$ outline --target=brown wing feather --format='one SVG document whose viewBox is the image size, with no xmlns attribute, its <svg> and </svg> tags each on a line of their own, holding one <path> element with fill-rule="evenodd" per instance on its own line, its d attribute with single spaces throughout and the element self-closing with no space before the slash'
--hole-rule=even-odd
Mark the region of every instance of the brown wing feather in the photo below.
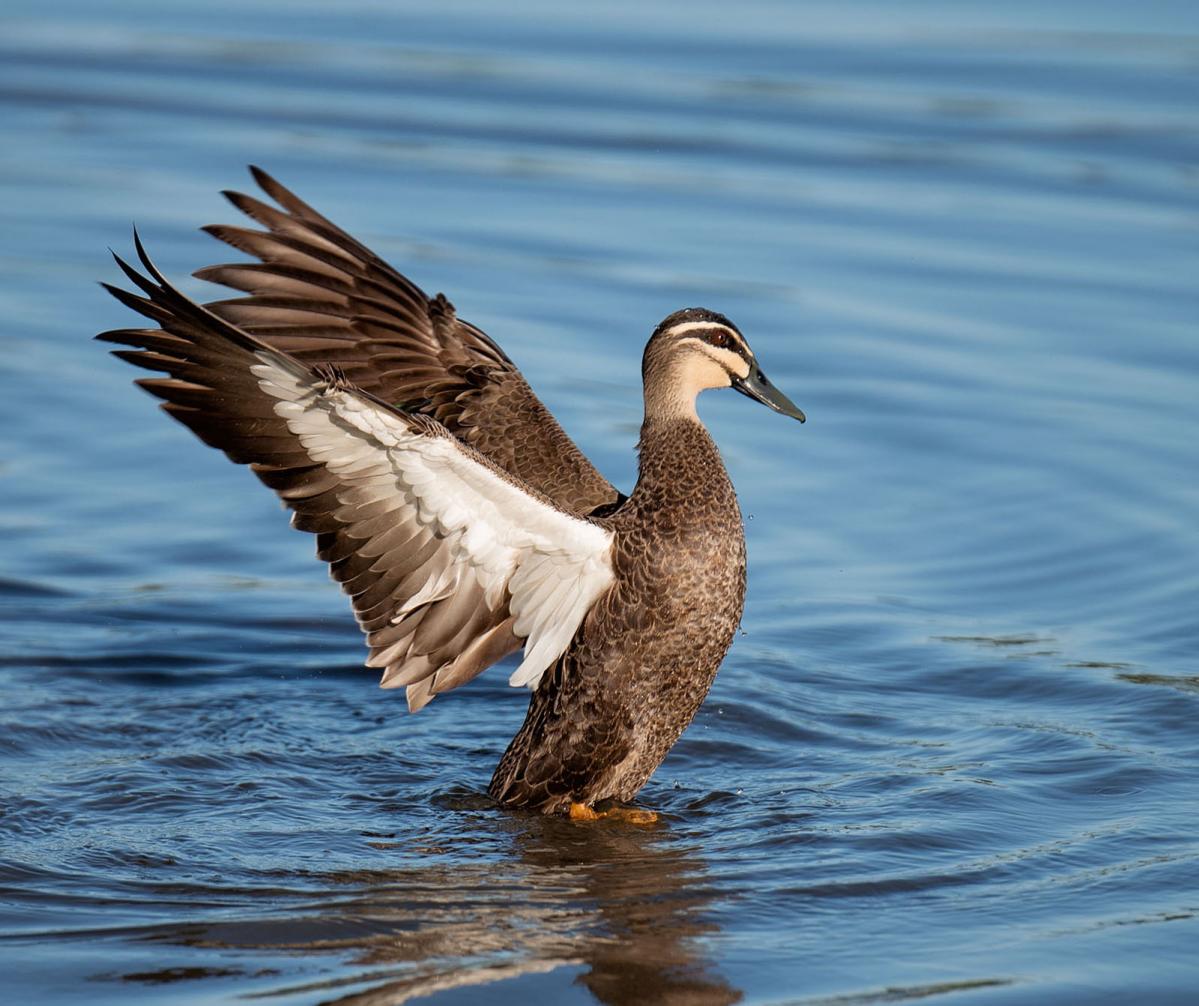
<svg viewBox="0 0 1199 1006">
<path fill-rule="evenodd" d="M 126 361 L 170 376 L 141 379 L 138 384 L 163 401 L 163 408 L 207 443 L 249 467 L 293 509 L 293 526 L 318 535 L 318 553 L 349 595 L 371 650 L 367 665 L 384 668 L 384 685 L 409 685 L 409 707 L 417 710 L 435 695 L 463 683 L 520 646 L 505 603 L 491 609 L 477 586 L 422 605 L 396 621 L 396 611 L 439 572 L 439 545 L 435 527 L 399 520 L 397 497 L 364 480 L 349 482 L 310 456 L 273 407 L 249 368 L 260 362 L 255 353 L 263 344 L 180 294 L 155 270 L 138 240 L 137 251 L 153 282 L 116 258 L 125 273 L 145 297 L 104 284 L 119 301 L 163 326 L 161 330 L 120 330 L 101 333 L 99 339 L 136 348 L 115 353 Z"/>
<path fill-rule="evenodd" d="M 259 168 L 250 168 L 256 182 L 278 207 L 237 192 L 225 192 L 231 203 L 266 230 L 216 225 L 204 230 L 260 262 L 209 266 L 194 275 L 244 292 L 247 296 L 210 303 L 205 307 L 245 331 L 309 364 L 335 363 L 356 386 L 406 410 L 429 415 L 503 469 L 543 493 L 569 513 L 585 514 L 623 498 L 583 455 L 536 396 L 513 363 L 485 333 L 457 317 L 445 295 L 428 298 L 422 290 Z"/>
</svg>

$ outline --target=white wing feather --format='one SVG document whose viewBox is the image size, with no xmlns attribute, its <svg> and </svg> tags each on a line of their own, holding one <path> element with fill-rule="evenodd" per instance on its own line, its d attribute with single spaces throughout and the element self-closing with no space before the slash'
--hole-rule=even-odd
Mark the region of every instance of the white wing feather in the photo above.
<svg viewBox="0 0 1199 1006">
<path fill-rule="evenodd" d="M 439 575 L 420 586 L 393 614 L 393 623 L 420 606 L 477 583 L 489 607 L 499 608 L 506 592 L 515 636 L 525 639 L 524 658 L 508 682 L 536 689 L 546 669 L 564 652 L 589 609 L 614 580 L 611 559 L 612 531 L 568 514 L 530 494 L 486 464 L 451 436 L 431 434 L 358 392 L 323 380 L 292 359 L 265 349 L 255 354 L 261 363 L 251 368 L 262 389 L 276 400 L 274 408 L 314 462 L 321 462 L 364 499 L 392 497 L 395 518 L 433 526 L 451 559 Z M 390 656 L 386 651 L 372 657 L 371 665 L 385 666 Z"/>
</svg>

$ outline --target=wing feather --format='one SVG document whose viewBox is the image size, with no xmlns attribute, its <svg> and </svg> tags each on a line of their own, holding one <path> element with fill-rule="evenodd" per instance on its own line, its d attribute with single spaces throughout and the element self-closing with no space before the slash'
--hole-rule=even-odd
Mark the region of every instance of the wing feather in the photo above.
<svg viewBox="0 0 1199 1006">
<path fill-rule="evenodd" d="M 210 266 L 195 274 L 248 295 L 208 303 L 207 309 L 269 345 L 307 363 L 335 363 L 355 385 L 389 403 L 427 414 L 506 472 L 544 494 L 569 513 L 582 514 L 623 499 L 582 454 L 535 395 L 508 356 L 482 331 L 459 318 L 444 295 L 430 296 L 259 168 L 250 169 L 259 186 L 277 205 L 235 192 L 224 193 L 234 206 L 266 230 L 225 225 L 207 226 L 207 233 L 260 261 Z"/>
<path fill-rule="evenodd" d="M 454 436 L 434 418 L 401 411 L 356 386 L 337 368 L 315 367 L 239 328 L 228 318 L 188 300 L 160 276 L 137 239 L 137 250 L 149 279 L 121 261 L 121 268 L 146 297 L 126 293 L 119 299 L 159 323 L 163 329 L 105 332 L 100 338 L 135 348 L 119 352 L 125 360 L 167 374 L 138 382 L 163 401 L 163 407 L 210 444 L 251 468 L 293 511 L 294 526 L 318 533 L 318 553 L 351 599 L 371 650 L 366 665 L 383 669 L 383 687 L 407 686 L 410 708 L 417 709 L 439 693 L 459 685 L 523 643 L 525 656 L 510 681 L 535 688 L 546 670 L 567 647 L 589 609 L 612 582 L 610 529 L 568 512 Z M 320 246 L 321 255 L 336 258 L 341 252 Z"/>
</svg>

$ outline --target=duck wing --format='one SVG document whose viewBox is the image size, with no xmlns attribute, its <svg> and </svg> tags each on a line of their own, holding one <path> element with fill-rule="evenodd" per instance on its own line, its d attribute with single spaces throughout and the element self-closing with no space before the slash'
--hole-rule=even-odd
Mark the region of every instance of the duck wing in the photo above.
<svg viewBox="0 0 1199 1006">
<path fill-rule="evenodd" d="M 356 387 L 408 412 L 427 415 L 496 464 L 572 513 L 585 514 L 624 498 L 590 463 L 535 395 L 513 362 L 487 334 L 456 316 L 453 306 L 441 293 L 430 299 L 422 290 L 263 171 L 250 168 L 256 181 L 276 207 L 235 191 L 223 193 L 239 209 L 266 230 L 219 225 L 203 228 L 209 233 L 259 261 L 201 268 L 195 275 L 248 294 L 204 305 L 212 312 L 269 345 L 309 364 L 336 364 Z"/>
<path fill-rule="evenodd" d="M 613 581 L 610 528 L 573 514 L 454 435 L 433 417 L 401 410 L 355 384 L 341 366 L 314 365 L 247 332 L 175 290 L 154 267 L 135 234 L 137 252 L 148 277 L 117 258 L 118 264 L 144 296 L 104 284 L 116 298 L 161 327 L 104 332 L 97 338 L 134 348 L 114 352 L 119 358 L 165 375 L 136 382 L 164 402 L 161 408 L 236 462 L 245 464 L 293 510 L 292 526 L 317 534 L 318 553 L 349 596 L 370 648 L 367 666 L 383 668 L 383 687 L 406 686 L 410 709 L 417 710 L 437 694 L 461 684 L 523 644 L 524 659 L 509 681 L 535 689 L 544 672 L 566 649 L 589 609 Z"/>
</svg>

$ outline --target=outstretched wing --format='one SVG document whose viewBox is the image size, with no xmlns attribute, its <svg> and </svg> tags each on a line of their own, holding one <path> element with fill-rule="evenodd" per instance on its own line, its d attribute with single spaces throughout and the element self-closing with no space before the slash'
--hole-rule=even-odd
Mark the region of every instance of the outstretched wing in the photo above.
<svg viewBox="0 0 1199 1006">
<path fill-rule="evenodd" d="M 236 192 L 224 193 L 232 203 L 266 230 L 217 225 L 204 228 L 210 234 L 259 260 L 255 263 L 216 265 L 197 271 L 196 276 L 245 292 L 248 296 L 206 304 L 209 310 L 269 345 L 310 364 L 337 364 L 356 386 L 408 411 L 429 415 L 503 469 L 547 496 L 566 511 L 580 515 L 624 499 L 583 455 L 535 395 L 513 363 L 485 333 L 456 317 L 453 307 L 442 294 L 431 297 L 264 172 L 252 167 L 254 178 L 277 207 Z"/>
<path fill-rule="evenodd" d="M 370 647 L 368 666 L 383 668 L 383 687 L 406 686 L 410 709 L 417 710 L 437 694 L 463 683 L 524 642 L 524 660 L 509 680 L 535 689 L 545 669 L 566 649 L 587 611 L 612 581 L 610 530 L 566 511 L 450 434 L 435 418 L 401 411 L 356 386 L 338 366 L 312 366 L 244 331 L 182 295 L 152 265 L 135 234 L 138 255 L 150 279 L 116 258 L 143 296 L 105 285 L 120 301 L 161 325 L 160 329 L 111 331 L 97 338 L 135 348 L 114 354 L 134 364 L 170 375 L 136 382 L 164 401 L 163 408 L 209 444 L 250 467 L 294 512 L 292 525 L 318 534 L 318 553 L 348 594 Z"/>
</svg>

